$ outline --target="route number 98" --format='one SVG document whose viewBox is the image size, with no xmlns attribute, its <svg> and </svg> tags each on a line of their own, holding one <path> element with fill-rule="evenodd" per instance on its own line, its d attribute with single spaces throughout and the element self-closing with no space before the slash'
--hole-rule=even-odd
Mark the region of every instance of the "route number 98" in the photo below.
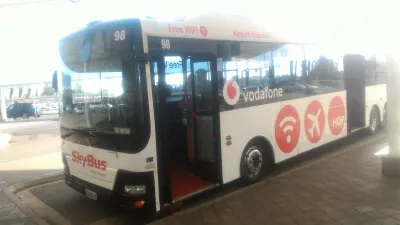
<svg viewBox="0 0 400 225">
<path fill-rule="evenodd" d="M 124 30 L 117 30 L 119 31 L 115 31 L 114 36 L 114 40 L 117 41 L 121 41 L 125 40 L 126 36 L 126 31 Z"/>
<path fill-rule="evenodd" d="M 168 39 L 162 39 L 161 41 L 161 45 L 162 49 L 170 49 L 171 45 L 170 47 L 170 40 Z"/>
</svg>

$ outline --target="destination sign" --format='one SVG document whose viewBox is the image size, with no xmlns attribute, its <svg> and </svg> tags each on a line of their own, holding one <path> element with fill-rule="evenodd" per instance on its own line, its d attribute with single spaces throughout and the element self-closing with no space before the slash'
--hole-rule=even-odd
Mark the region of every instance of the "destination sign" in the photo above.
<svg viewBox="0 0 400 225">
<path fill-rule="evenodd" d="M 149 51 L 153 54 L 157 54 L 162 52 L 181 53 L 212 53 L 216 54 L 217 46 L 217 42 L 209 40 L 205 40 L 197 39 L 196 40 L 184 38 L 179 38 L 149 37 L 148 42 L 149 40 Z"/>
</svg>

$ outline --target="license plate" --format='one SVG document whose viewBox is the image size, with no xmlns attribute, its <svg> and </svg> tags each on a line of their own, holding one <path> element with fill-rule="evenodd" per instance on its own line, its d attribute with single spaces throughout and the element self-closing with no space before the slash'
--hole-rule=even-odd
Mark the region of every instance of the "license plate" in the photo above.
<svg viewBox="0 0 400 225">
<path fill-rule="evenodd" d="M 93 200 L 97 200 L 97 193 L 89 190 L 87 189 L 85 189 L 85 195 L 89 198 Z"/>
</svg>

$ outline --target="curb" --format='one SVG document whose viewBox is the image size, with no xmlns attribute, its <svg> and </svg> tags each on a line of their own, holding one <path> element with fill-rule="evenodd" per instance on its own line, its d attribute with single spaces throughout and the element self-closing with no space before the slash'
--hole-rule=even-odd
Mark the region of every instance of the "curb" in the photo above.
<svg viewBox="0 0 400 225">
<path fill-rule="evenodd" d="M 61 173 L 53 175 L 44 177 L 43 177 L 36 179 L 26 181 L 11 185 L 3 189 L 3 193 L 28 217 L 30 218 L 39 225 L 51 225 L 43 219 L 34 212 L 29 208 L 23 204 L 15 194 L 16 193 L 22 190 L 32 187 L 37 186 L 48 183 L 63 179 L 64 175 Z"/>
</svg>

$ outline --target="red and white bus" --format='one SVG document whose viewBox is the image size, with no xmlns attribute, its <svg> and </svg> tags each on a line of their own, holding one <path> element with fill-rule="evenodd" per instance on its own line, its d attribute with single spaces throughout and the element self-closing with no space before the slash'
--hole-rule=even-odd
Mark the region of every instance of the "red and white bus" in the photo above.
<svg viewBox="0 0 400 225">
<path fill-rule="evenodd" d="M 254 23 L 231 17 L 219 17 L 205 15 L 183 21 L 164 22 L 153 19 L 128 19 L 104 22 L 93 22 L 86 27 L 61 39 L 59 49 L 62 61 L 62 69 L 54 76 L 53 85 L 57 88 L 62 103 L 60 109 L 60 126 L 62 137 L 62 150 L 66 183 L 90 198 L 96 200 L 112 198 L 121 204 L 138 208 L 146 206 L 157 212 L 175 203 L 239 179 L 249 182 L 258 181 L 275 164 L 348 135 L 357 130 L 365 128 L 373 132 L 386 124 L 386 88 L 384 67 L 375 59 L 367 59 L 362 55 L 327 52 L 322 47 L 284 38 Z"/>
</svg>

